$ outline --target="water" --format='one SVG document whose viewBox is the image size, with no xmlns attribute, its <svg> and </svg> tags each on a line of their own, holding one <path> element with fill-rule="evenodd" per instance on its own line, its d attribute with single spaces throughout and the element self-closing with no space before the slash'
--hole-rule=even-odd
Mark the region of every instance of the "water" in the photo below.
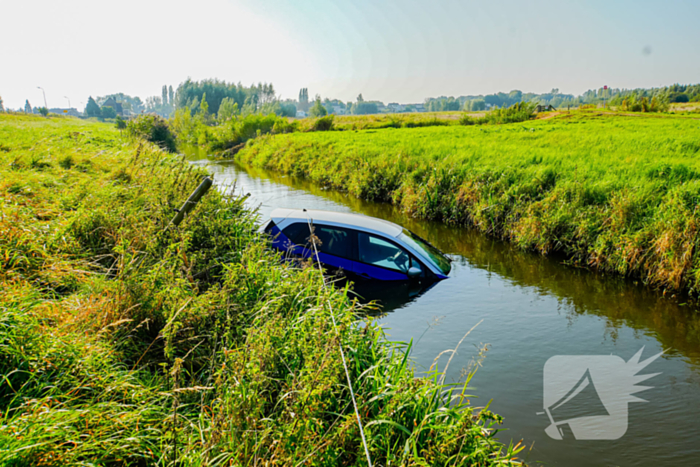
<svg viewBox="0 0 700 467">
<path fill-rule="evenodd" d="M 264 218 L 276 207 L 308 208 L 360 213 L 397 222 L 432 242 L 454 260 L 450 278 L 424 291 L 404 287 L 369 298 L 381 298 L 385 312 L 380 321 L 393 341 L 415 341 L 411 355 L 417 366 L 417 373 L 424 372 L 442 350 L 453 348 L 474 324 L 484 321 L 467 337 L 450 365 L 446 381 L 457 381 L 483 344 L 490 344 L 486 357 L 471 383 L 472 405 L 483 406 L 491 401 L 490 409 L 504 417 L 504 429 L 498 437 L 505 442 L 521 440 L 528 447 L 520 454 L 529 463 L 565 466 L 614 465 L 698 465 L 700 444 L 700 306 L 684 298 L 674 298 L 621 279 L 565 267 L 556 260 L 521 251 L 472 231 L 406 217 L 389 205 L 361 201 L 302 180 L 191 156 L 192 163 L 208 166 L 219 186 L 235 185 L 238 193 L 250 193 L 248 205 L 259 208 Z M 618 440 L 552 440 L 544 431 L 550 422 L 543 410 L 543 367 L 549 358 L 558 355 L 616 355 L 627 361 L 643 347 L 642 361 L 666 349 L 665 354 L 651 363 L 640 374 L 661 373 L 641 384 L 654 388 L 635 394 L 648 403 L 629 403 L 628 429 Z"/>
</svg>

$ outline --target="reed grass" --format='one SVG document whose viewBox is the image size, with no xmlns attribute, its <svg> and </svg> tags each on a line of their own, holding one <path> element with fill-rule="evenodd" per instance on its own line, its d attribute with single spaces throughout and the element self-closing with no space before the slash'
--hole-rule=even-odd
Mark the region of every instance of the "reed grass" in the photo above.
<svg viewBox="0 0 700 467">
<path fill-rule="evenodd" d="M 508 240 L 522 248 L 546 254 L 561 253 L 570 264 L 641 279 L 648 284 L 670 290 L 700 291 L 699 204 L 700 200 L 700 121 L 690 115 L 655 114 L 631 115 L 610 111 L 585 110 L 553 113 L 551 117 L 505 125 L 455 126 L 351 132 L 301 133 L 263 137 L 250 143 L 237 157 L 241 162 L 306 178 L 362 198 L 393 202 L 411 215 L 475 227 L 481 231 Z"/>
<path fill-rule="evenodd" d="M 366 465 L 338 347 L 344 346 L 374 465 L 514 465 L 521 446 L 505 446 L 494 438 L 501 419 L 486 408 L 471 407 L 465 397 L 467 385 L 442 385 L 436 368 L 425 378 L 415 378 L 406 343 L 389 343 L 375 323 L 358 321 L 359 306 L 338 289 L 325 289 L 317 270 L 283 265 L 256 232 L 255 213 L 244 208 L 242 199 L 212 189 L 179 228 L 167 226 L 171 216 L 204 175 L 202 171 L 148 143 L 127 139 L 110 125 L 76 120 L 0 114 L 0 417 L 0 465 Z M 332 305 L 339 323 L 340 341 L 335 339 L 329 312 Z"/>
</svg>

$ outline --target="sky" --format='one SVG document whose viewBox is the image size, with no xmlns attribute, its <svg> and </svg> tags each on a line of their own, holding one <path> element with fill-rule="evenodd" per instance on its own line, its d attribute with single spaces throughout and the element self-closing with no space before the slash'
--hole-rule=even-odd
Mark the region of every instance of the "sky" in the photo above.
<svg viewBox="0 0 700 467">
<path fill-rule="evenodd" d="M 309 88 L 309 94 L 353 102 L 361 92 L 365 100 L 407 103 L 422 102 L 427 97 L 487 94 L 515 90 L 542 93 L 557 87 L 562 93 L 578 94 L 607 85 L 616 88 L 656 87 L 679 83 L 700 83 L 700 0 L 629 1 L 517 0 L 508 1 L 320 0 L 167 0 L 131 0 L 111 1 L 79 0 L 0 0 L 0 94 L 7 108 L 20 108 L 27 98 L 34 107 L 44 105 L 43 88 L 49 107 L 74 107 L 83 110 L 88 97 L 120 92 L 143 98 L 160 94 L 162 85 L 176 86 L 189 77 L 195 80 L 214 78 L 246 85 L 271 81 L 281 98 L 297 98 L 300 87 Z"/>
</svg>

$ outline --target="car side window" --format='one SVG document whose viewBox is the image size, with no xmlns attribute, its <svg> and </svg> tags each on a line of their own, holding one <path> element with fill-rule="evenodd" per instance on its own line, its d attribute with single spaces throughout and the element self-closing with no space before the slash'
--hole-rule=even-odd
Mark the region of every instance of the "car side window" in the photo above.
<svg viewBox="0 0 700 467">
<path fill-rule="evenodd" d="M 314 233 L 317 239 L 316 246 L 319 252 L 353 260 L 353 241 L 351 232 L 346 229 L 328 226 L 317 225 L 313 225 Z M 286 227 L 283 231 L 284 235 L 292 241 L 296 245 L 302 246 L 308 249 L 314 249 L 310 242 L 310 228 L 308 223 L 295 223 Z"/>
<path fill-rule="evenodd" d="M 308 243 L 308 239 L 310 235 L 309 227 L 307 223 L 302 223 L 300 222 L 289 225 L 282 230 L 283 234 L 295 245 L 304 246 Z"/>
<path fill-rule="evenodd" d="M 317 247 L 320 252 L 336 256 L 343 258 L 352 259 L 353 255 L 353 242 L 351 234 L 348 230 L 334 227 L 316 225 L 314 228 L 314 233 L 318 240 Z"/>
<path fill-rule="evenodd" d="M 389 269 L 405 273 L 407 273 L 411 263 L 411 260 L 407 252 L 390 242 L 376 236 L 364 233 L 358 233 L 358 246 L 359 260 L 364 263 Z"/>
</svg>

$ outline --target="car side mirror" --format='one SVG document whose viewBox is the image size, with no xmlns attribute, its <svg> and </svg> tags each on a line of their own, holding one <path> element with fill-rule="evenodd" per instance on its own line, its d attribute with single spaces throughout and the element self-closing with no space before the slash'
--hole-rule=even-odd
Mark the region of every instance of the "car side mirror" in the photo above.
<svg viewBox="0 0 700 467">
<path fill-rule="evenodd" d="M 422 273 L 421 269 L 416 267 L 411 267 L 408 271 L 408 275 L 410 278 L 414 278 L 419 277 Z"/>
</svg>

